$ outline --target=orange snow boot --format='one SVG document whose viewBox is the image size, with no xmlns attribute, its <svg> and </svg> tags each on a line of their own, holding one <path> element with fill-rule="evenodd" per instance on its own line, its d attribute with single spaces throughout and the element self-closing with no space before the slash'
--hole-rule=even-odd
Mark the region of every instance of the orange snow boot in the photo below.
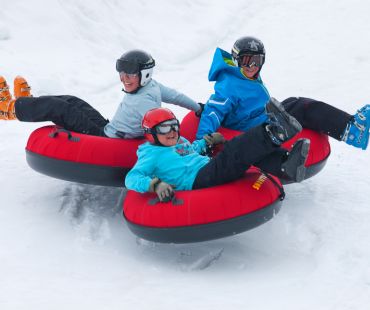
<svg viewBox="0 0 370 310">
<path fill-rule="evenodd" d="M 10 94 L 8 85 L 4 77 L 0 75 L 0 120 L 11 120 L 16 119 L 14 108 L 15 101 Z"/>
<path fill-rule="evenodd" d="M 20 97 L 31 97 L 31 88 L 26 80 L 26 79 L 21 76 L 17 76 L 14 80 L 14 95 L 15 99 L 18 99 Z"/>
</svg>

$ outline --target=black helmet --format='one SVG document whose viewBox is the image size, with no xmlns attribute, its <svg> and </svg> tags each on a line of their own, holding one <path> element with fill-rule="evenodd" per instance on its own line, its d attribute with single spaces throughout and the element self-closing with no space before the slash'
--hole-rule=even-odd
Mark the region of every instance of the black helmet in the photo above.
<svg viewBox="0 0 370 310">
<path fill-rule="evenodd" d="M 125 53 L 117 60 L 116 65 L 116 69 L 119 73 L 123 72 L 129 74 L 140 74 L 141 78 L 140 86 L 145 86 L 151 79 L 153 68 L 155 65 L 155 61 L 150 54 L 144 51 L 140 50 L 132 50 Z"/>
<path fill-rule="evenodd" d="M 257 38 L 249 36 L 245 36 L 238 39 L 234 44 L 231 52 L 233 60 L 234 61 L 236 65 L 240 66 L 239 60 L 240 60 L 242 56 L 247 55 L 262 55 L 263 57 L 263 61 L 264 63 L 265 50 L 264 46 L 262 42 L 262 41 Z"/>
</svg>

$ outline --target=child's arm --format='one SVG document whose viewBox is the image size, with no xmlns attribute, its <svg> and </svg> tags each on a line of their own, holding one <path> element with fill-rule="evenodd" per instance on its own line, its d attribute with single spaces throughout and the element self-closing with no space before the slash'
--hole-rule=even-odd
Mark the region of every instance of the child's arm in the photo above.
<svg viewBox="0 0 370 310">
<path fill-rule="evenodd" d="M 202 108 L 199 103 L 196 102 L 192 99 L 184 94 L 179 92 L 174 89 L 165 86 L 159 83 L 158 83 L 161 93 L 161 98 L 163 102 L 174 104 L 188 109 L 197 112 Z"/>
<path fill-rule="evenodd" d="M 201 117 L 196 136 L 197 139 L 201 139 L 204 135 L 216 132 L 221 125 L 224 119 L 230 112 L 234 106 L 234 102 L 229 98 L 226 99 L 222 98 L 216 97 L 216 95 L 212 95 L 205 105 L 204 110 Z"/>
<path fill-rule="evenodd" d="M 133 168 L 129 172 L 126 176 L 125 180 L 125 184 L 126 188 L 142 193 L 148 192 L 151 188 L 151 184 L 154 180 L 153 172 L 155 167 L 153 158 L 149 156 L 142 156 L 144 157 L 139 157 L 137 162 Z"/>
<path fill-rule="evenodd" d="M 192 147 L 194 151 L 201 155 L 206 155 L 208 151 L 207 144 L 205 140 L 206 139 L 199 139 L 201 140 L 196 140 L 192 143 Z"/>
</svg>

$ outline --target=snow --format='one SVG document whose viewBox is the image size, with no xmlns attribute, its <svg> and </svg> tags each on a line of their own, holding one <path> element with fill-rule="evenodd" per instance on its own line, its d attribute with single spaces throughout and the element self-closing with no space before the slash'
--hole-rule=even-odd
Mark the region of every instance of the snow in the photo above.
<svg viewBox="0 0 370 310">
<path fill-rule="evenodd" d="M 286 186 L 287 197 L 279 214 L 271 221 L 253 230 L 233 237 L 196 244 L 177 245 L 152 243 L 136 238 L 128 229 L 124 221 L 119 203 L 121 190 L 70 183 L 40 175 L 26 165 L 24 147 L 30 133 L 42 124 L 0 122 L 0 198 L 0 309 L 174 309 L 314 309 L 357 310 L 368 309 L 370 302 L 370 208 L 368 200 L 370 167 L 369 152 L 352 148 L 343 143 L 331 140 L 332 154 L 324 170 L 317 176 L 300 184 Z M 262 73 L 271 94 L 279 99 L 299 95 L 323 100 L 351 113 L 369 101 L 370 44 L 367 39 L 370 32 L 370 3 L 358 0 L 321 0 L 303 1 L 274 0 L 194 1 L 144 0 L 109 1 L 57 0 L 1 1 L 0 20 L 0 73 L 11 82 L 18 73 L 27 77 L 35 95 L 56 94 L 72 94 L 83 98 L 108 117 L 112 116 L 123 94 L 115 68 L 115 60 L 127 49 L 142 48 L 151 52 L 157 62 L 154 77 L 164 84 L 178 89 L 199 101 L 205 102 L 214 87 L 207 80 L 208 69 L 216 46 L 229 50 L 236 38 L 243 35 L 253 35 L 263 40 L 267 50 L 267 60 Z M 187 110 L 171 106 L 181 119 Z"/>
</svg>

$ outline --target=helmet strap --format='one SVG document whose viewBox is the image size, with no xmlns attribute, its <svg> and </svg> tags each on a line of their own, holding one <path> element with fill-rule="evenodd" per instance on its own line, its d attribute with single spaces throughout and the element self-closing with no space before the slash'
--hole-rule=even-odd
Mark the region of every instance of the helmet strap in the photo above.
<svg viewBox="0 0 370 310">
<path fill-rule="evenodd" d="M 259 74 L 261 70 L 263 65 L 262 65 L 253 77 L 256 79 L 259 77 Z"/>
<path fill-rule="evenodd" d="M 127 94 L 134 94 L 138 92 L 138 90 L 143 86 L 139 86 L 136 90 L 131 92 L 127 92 L 123 87 L 122 90 L 122 91 Z"/>
<path fill-rule="evenodd" d="M 154 144 L 160 146 L 164 146 L 158 139 L 157 134 L 152 132 L 151 134 L 152 134 L 154 140 Z"/>
</svg>

